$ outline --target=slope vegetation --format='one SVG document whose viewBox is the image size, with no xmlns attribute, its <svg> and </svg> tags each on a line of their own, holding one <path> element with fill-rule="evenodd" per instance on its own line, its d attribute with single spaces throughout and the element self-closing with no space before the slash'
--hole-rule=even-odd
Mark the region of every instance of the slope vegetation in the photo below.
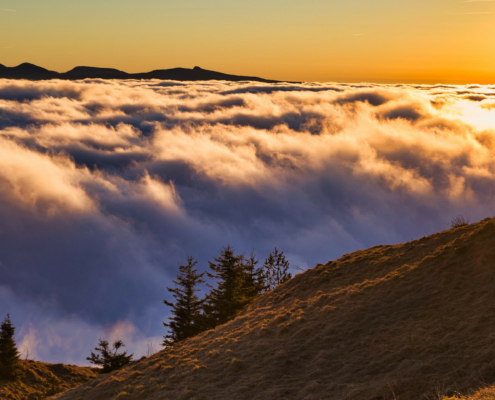
<svg viewBox="0 0 495 400">
<path fill-rule="evenodd" d="M 475 224 L 449 230 L 407 243 L 393 246 L 379 246 L 349 254 L 299 275 L 275 290 L 262 296 L 231 322 L 152 356 L 113 374 L 100 377 L 62 395 L 58 399 L 268 399 L 410 399 L 439 398 L 469 391 L 495 381 L 495 220 L 487 219 Z"/>
<path fill-rule="evenodd" d="M 51 395 L 58 393 L 82 384 L 94 378 L 98 375 L 98 371 L 93 368 L 59 364 L 50 364 L 30 360 L 22 361 L 25 375 L 21 382 L 11 383 L 5 382 L 0 380 L 0 399 L 11 400 L 40 400 L 46 398 Z"/>
</svg>

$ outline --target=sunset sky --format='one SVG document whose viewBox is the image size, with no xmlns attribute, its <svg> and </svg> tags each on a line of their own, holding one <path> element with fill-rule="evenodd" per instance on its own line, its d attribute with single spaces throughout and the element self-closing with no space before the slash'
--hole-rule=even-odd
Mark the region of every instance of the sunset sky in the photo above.
<svg viewBox="0 0 495 400">
<path fill-rule="evenodd" d="M 142 356 L 150 342 L 160 344 L 170 310 L 163 304 L 179 266 L 189 254 L 198 260 L 198 269 L 203 273 L 224 245 L 231 244 L 238 254 L 255 251 L 261 263 L 275 247 L 285 252 L 294 274 L 349 253 L 375 245 L 401 243 L 446 229 L 453 217 L 462 216 L 473 222 L 492 216 L 495 182 L 495 0 L 296 0 L 175 0 L 0 0 L 0 64 L 11 67 L 27 61 L 61 73 L 80 65 L 117 68 L 129 72 L 195 66 L 227 73 L 290 81 L 269 83 L 213 81 L 107 80 L 101 79 L 36 81 L 0 79 L 0 318 L 10 312 L 17 328 L 17 342 L 37 360 L 83 364 L 98 338 L 123 339 L 129 351 Z"/>
<path fill-rule="evenodd" d="M 265 0 L 236 1 L 218 0 L 97 0 L 76 1 L 72 0 L 0 0 L 0 63 L 9 66 L 30 62 L 58 71 L 65 71 L 77 65 L 113 67 L 132 72 L 141 72 L 154 69 L 197 66 L 229 73 L 261 76 L 266 78 L 301 81 L 348 81 L 448 83 L 493 83 L 495 79 L 495 2 L 490 0 Z"/>
</svg>

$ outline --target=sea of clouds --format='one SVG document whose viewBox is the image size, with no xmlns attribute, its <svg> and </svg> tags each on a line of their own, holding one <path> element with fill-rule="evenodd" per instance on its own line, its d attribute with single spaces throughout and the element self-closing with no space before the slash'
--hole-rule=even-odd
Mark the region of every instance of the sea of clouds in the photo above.
<svg viewBox="0 0 495 400">
<path fill-rule="evenodd" d="M 122 339 L 138 357 L 147 352 L 148 344 L 159 345 L 168 311 L 162 300 L 170 297 L 166 289 L 188 254 L 198 259 L 200 271 L 229 242 L 239 253 L 254 250 L 262 261 L 275 246 L 287 254 L 295 273 L 360 248 L 406 241 L 447 228 L 449 221 L 457 215 L 469 216 L 472 222 L 494 214 L 495 174 L 495 88 L 484 86 L 423 86 L 355 84 L 277 84 L 210 82 L 186 83 L 166 81 L 108 81 L 102 80 L 37 82 L 0 80 L 0 319 L 9 311 L 17 329 L 17 341 L 22 351 L 29 349 L 29 357 L 45 361 L 83 364 L 99 338 Z"/>
</svg>

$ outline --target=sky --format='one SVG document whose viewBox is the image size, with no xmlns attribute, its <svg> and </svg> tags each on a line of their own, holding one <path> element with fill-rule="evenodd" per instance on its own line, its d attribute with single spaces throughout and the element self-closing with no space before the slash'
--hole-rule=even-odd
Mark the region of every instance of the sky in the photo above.
<svg viewBox="0 0 495 400">
<path fill-rule="evenodd" d="M 29 62 L 60 72 L 82 65 L 117 68 L 131 72 L 143 72 L 155 69 L 198 66 L 223 72 L 290 81 L 415 83 L 493 83 L 495 76 L 495 1 L 487 0 L 249 0 L 243 2 L 226 0 L 85 0 L 0 0 L 0 63 L 9 66 Z"/>
<path fill-rule="evenodd" d="M 472 222 L 492 216 L 495 187 L 495 86 L 480 86 L 345 84 L 266 84 L 251 82 L 106 81 L 98 79 L 71 82 L 54 80 L 39 82 L 0 80 L 0 319 L 10 311 L 20 351 L 39 361 L 82 364 L 99 339 L 122 340 L 137 358 L 146 353 L 149 343 L 157 347 L 166 331 L 162 324 L 170 314 L 164 303 L 179 265 L 191 254 L 202 272 L 228 243 L 240 254 L 254 250 L 261 263 L 275 246 L 286 254 L 294 274 L 354 251 L 376 245 L 400 243 L 449 228 L 451 219 L 462 214 Z"/>
<path fill-rule="evenodd" d="M 82 364 L 99 339 L 122 340 L 137 357 L 161 342 L 169 310 L 162 303 L 180 264 L 190 255 L 197 259 L 201 272 L 227 243 L 239 253 L 255 251 L 261 262 L 275 246 L 287 254 L 293 274 L 361 248 L 407 241 L 448 228 L 449 220 L 462 214 L 474 222 L 493 215 L 495 184 L 495 72 L 495 0 L 400 0 L 256 0 L 240 2 L 221 0 L 117 0 L 0 0 L 0 63 L 11 67 L 27 61 L 62 73 L 78 65 L 118 68 L 130 72 L 193 66 L 229 73 L 305 83 L 126 81 L 85 80 L 36 82 L 0 80 L 0 318 L 9 311 L 16 326 L 19 348 L 37 360 Z"/>
</svg>

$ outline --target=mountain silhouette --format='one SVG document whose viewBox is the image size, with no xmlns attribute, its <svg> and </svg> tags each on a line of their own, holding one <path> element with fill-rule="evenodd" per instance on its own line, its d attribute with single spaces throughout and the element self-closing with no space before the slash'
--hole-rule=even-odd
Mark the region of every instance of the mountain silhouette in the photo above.
<svg viewBox="0 0 495 400">
<path fill-rule="evenodd" d="M 192 69 L 186 68 L 161 69 L 143 73 L 129 73 L 111 68 L 104 68 L 81 66 L 76 67 L 69 71 L 62 73 L 48 70 L 30 63 L 24 63 L 14 67 L 6 67 L 0 63 L 0 78 L 11 79 L 42 80 L 56 79 L 69 80 L 94 79 L 152 79 L 167 80 L 190 81 L 215 80 L 234 81 L 255 81 L 269 83 L 275 83 L 279 81 L 249 76 L 233 75 L 204 69 L 196 66 Z"/>
<path fill-rule="evenodd" d="M 28 63 L 23 63 L 15 67 L 10 68 L 2 65 L 3 68 L 0 68 L 0 78 L 19 79 L 41 80 L 48 79 L 57 79 L 60 74 L 56 72 L 48 70 L 44 68 Z"/>
<path fill-rule="evenodd" d="M 125 72 L 116 69 L 110 68 L 102 68 L 82 66 L 78 66 L 67 72 L 63 74 L 59 74 L 65 76 L 61 79 L 68 79 L 72 80 L 81 79 L 95 78 L 108 79 L 129 79 L 129 75 Z"/>
</svg>

